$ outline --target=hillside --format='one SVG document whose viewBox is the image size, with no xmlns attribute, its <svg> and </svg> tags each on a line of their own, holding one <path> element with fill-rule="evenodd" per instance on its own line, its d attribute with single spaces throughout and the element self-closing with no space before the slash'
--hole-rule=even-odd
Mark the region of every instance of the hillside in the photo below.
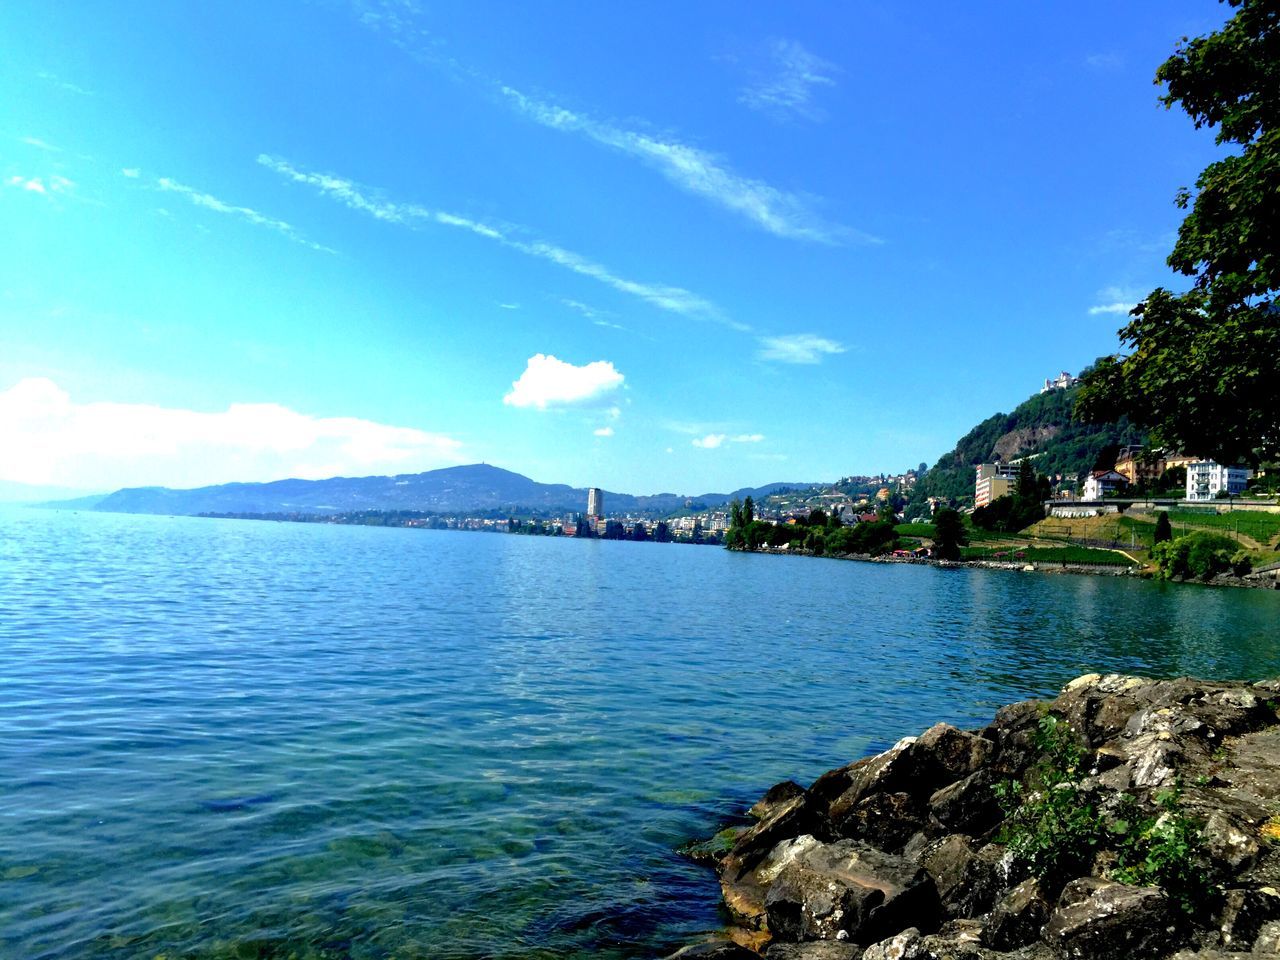
<svg viewBox="0 0 1280 960">
<path fill-rule="evenodd" d="M 92 505 L 92 509 L 108 512 L 189 515 L 204 513 L 294 513 L 321 514 L 365 510 L 409 510 L 448 513 L 489 511 L 558 513 L 585 510 L 587 490 L 562 484 L 544 484 L 514 472 L 484 464 L 472 464 L 415 474 L 317 480 L 288 479 L 266 483 L 234 483 L 191 489 L 155 487 L 128 488 L 106 495 Z M 760 496 L 784 484 L 771 484 L 766 487 L 740 490 L 728 494 L 710 493 L 692 497 L 671 493 L 641 496 L 605 491 L 605 506 L 608 513 L 633 513 L 661 516 L 684 507 L 687 501 L 716 507 L 737 496 Z M 88 508 L 89 503 L 55 503 L 50 506 Z"/>
<path fill-rule="evenodd" d="M 1073 420 L 1072 411 L 1079 387 L 1033 395 L 1008 414 L 998 413 L 984 420 L 962 437 L 954 449 L 943 456 L 929 469 L 913 491 L 912 503 L 920 503 L 929 495 L 972 502 L 975 465 L 998 458 L 1006 461 L 1034 454 L 1037 472 L 1051 476 L 1071 477 L 1093 468 L 1098 457 L 1108 446 L 1143 443 L 1145 433 L 1124 419 L 1111 424 L 1086 424 Z"/>
</svg>

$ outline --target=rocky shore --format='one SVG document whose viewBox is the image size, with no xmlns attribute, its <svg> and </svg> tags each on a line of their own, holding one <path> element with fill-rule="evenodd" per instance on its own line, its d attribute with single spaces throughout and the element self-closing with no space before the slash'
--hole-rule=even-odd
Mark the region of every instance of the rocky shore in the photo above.
<svg viewBox="0 0 1280 960">
<path fill-rule="evenodd" d="M 730 924 L 723 938 L 686 947 L 672 956 L 692 960 L 1035 960 L 1280 957 L 1280 680 L 1249 684 L 1090 675 L 1074 680 L 1052 701 L 1024 701 L 1006 707 L 982 730 L 963 731 L 941 723 L 874 756 L 828 772 L 806 788 L 791 781 L 774 786 L 750 811 L 754 823 L 726 830 L 690 851 L 717 869 Z"/>
</svg>

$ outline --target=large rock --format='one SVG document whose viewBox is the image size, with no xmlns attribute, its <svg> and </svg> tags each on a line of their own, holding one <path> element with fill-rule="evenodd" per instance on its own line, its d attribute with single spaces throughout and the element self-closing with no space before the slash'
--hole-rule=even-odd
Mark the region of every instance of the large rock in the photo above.
<svg viewBox="0 0 1280 960">
<path fill-rule="evenodd" d="M 983 931 L 983 942 L 994 950 L 1008 951 L 1022 947 L 1039 939 L 1041 930 L 1049 919 L 1051 908 L 1043 894 L 1038 880 L 1029 878 L 1017 886 L 999 901 L 990 913 Z"/>
<path fill-rule="evenodd" d="M 996 844 L 989 844 L 975 850 L 969 838 L 959 835 L 946 838 L 923 853 L 919 859 L 935 880 L 944 916 L 952 919 L 973 918 L 986 913 L 1013 879 L 1012 868 L 1004 847 Z"/>
<path fill-rule="evenodd" d="M 750 870 L 741 872 L 733 871 L 721 873 L 721 886 L 723 901 L 729 910 L 739 922 L 749 928 L 759 928 L 764 925 L 766 916 L 765 899 L 770 886 L 785 867 L 798 855 L 818 845 L 820 841 L 810 835 L 804 835 L 792 840 L 782 840 L 760 861 Z"/>
<path fill-rule="evenodd" d="M 764 953 L 765 960 L 862 960 L 863 948 L 852 943 L 839 941 L 813 941 L 802 943 L 785 943 L 777 942 L 770 944 Z"/>
<path fill-rule="evenodd" d="M 974 836 L 988 834 L 1003 818 L 994 791 L 995 780 L 988 770 L 980 769 L 966 777 L 934 792 L 929 799 L 929 825 L 931 830 L 940 833 L 962 833 Z"/>
<path fill-rule="evenodd" d="M 1162 889 L 1147 887 L 1136 887 L 1101 881 L 1091 885 L 1091 890 L 1081 898 L 1079 888 L 1068 885 L 1065 902 L 1053 912 L 1043 930 L 1043 939 L 1058 956 L 1072 960 L 1116 957 L 1128 960 L 1146 960 L 1161 957 L 1177 945 L 1180 931 L 1173 904 Z"/>
<path fill-rule="evenodd" d="M 805 789 L 794 781 L 784 781 L 771 787 L 760 800 L 749 809 L 749 815 L 757 820 L 766 820 L 784 803 L 805 795 Z"/>
<path fill-rule="evenodd" d="M 1280 892 L 1272 888 L 1253 889 L 1233 889 L 1225 892 L 1219 918 L 1219 935 L 1222 946 L 1233 951 L 1250 950 L 1263 928 L 1269 923 L 1280 920 Z"/>
<path fill-rule="evenodd" d="M 983 737 L 945 724 L 936 724 L 917 738 L 906 738 L 882 754 L 822 776 L 809 790 L 817 802 L 825 802 L 834 837 L 864 840 L 886 850 L 898 850 L 925 825 L 929 814 L 928 801 L 931 793 L 977 772 L 989 757 L 994 745 Z"/>
<path fill-rule="evenodd" d="M 823 817 L 808 796 L 802 793 L 772 806 L 768 816 L 738 836 L 722 864 L 721 876 L 730 881 L 740 879 L 762 862 L 781 841 L 821 832 Z"/>
<path fill-rule="evenodd" d="M 691 945 L 683 948 L 670 955 L 666 960 L 759 960 L 759 955 L 731 941 L 719 940 Z"/>
<path fill-rule="evenodd" d="M 915 864 L 858 841 L 844 840 L 829 844 L 816 844 L 796 853 L 778 873 L 765 899 L 768 926 L 776 939 L 784 941 L 843 940 L 868 945 L 914 925 L 927 929 L 937 924 L 939 912 L 938 894 L 928 873 Z"/>
</svg>

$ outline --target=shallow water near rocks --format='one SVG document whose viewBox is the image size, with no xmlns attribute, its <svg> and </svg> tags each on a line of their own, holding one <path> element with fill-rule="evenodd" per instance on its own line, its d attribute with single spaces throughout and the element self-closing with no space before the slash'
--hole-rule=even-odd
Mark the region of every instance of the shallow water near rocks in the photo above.
<svg viewBox="0 0 1280 960">
<path fill-rule="evenodd" d="M 708 835 L 780 778 L 808 779 L 939 720 L 976 726 L 1007 701 L 1050 693 L 1079 672 L 1118 671 L 1227 678 L 1280 675 L 1280 592 L 1218 590 L 1103 577 L 1053 576 L 732 554 L 720 549 L 407 530 L 0 509 L 0 956 L 31 958 L 237 957 L 358 958 L 652 957 L 720 923 L 713 875 L 673 853 L 684 840 Z"/>
</svg>

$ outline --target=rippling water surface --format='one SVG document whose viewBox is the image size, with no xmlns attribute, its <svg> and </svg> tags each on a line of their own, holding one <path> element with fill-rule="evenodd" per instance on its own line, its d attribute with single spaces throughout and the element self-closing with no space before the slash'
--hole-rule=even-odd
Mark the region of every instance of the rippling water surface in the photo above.
<svg viewBox="0 0 1280 960">
<path fill-rule="evenodd" d="M 1280 593 L 1159 585 L 1120 579 L 967 571 L 730 554 L 719 549 L 441 532 L 14 510 L 0 511 L 0 955 L 27 958 L 242 957 L 381 958 L 648 957 L 719 923 L 713 876 L 672 852 L 683 841 L 708 834 L 779 778 L 807 779 L 941 719 L 974 726 L 1012 699 L 1048 693 L 1079 672 L 1117 670 L 1232 677 L 1280 674 Z"/>
</svg>

